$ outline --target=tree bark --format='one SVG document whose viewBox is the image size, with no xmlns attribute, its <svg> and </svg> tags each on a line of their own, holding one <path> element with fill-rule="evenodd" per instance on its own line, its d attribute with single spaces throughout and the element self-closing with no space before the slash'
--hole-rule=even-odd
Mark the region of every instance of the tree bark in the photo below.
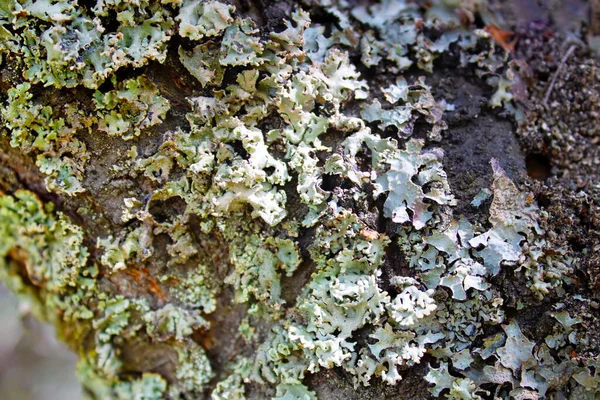
<svg viewBox="0 0 600 400">
<path fill-rule="evenodd" d="M 81 2 L 63 10 L 37 0 L 43 11 L 11 1 L 1 6 L 2 70 L 0 81 L 4 137 L 0 141 L 0 223 L 2 279 L 42 318 L 55 325 L 59 336 L 81 357 L 78 374 L 90 398 L 245 398 L 250 398 L 391 399 L 466 398 L 529 398 L 593 396 L 598 379 L 599 224 L 598 65 L 582 44 L 550 23 L 523 21 L 517 26 L 494 24 L 523 4 L 514 1 L 499 11 L 478 2 L 421 2 L 406 12 L 404 2 L 257 1 L 195 2 L 111 6 Z M 66 58 L 76 31 L 91 30 L 93 15 L 104 29 L 95 40 L 104 45 L 114 33 L 117 43 L 103 66 L 106 76 L 87 79 L 94 42 L 77 50 L 80 58 L 51 65 L 52 50 Z M 469 246 L 462 230 L 454 233 L 455 256 L 432 239 L 464 219 L 473 226 L 471 236 L 486 241 Z M 550 20 L 568 8 L 575 16 L 589 11 L 585 4 L 566 2 L 537 10 Z M 484 272 L 466 274 L 474 285 L 446 283 L 458 278 L 457 261 L 480 264 Z M 486 252 L 502 225 L 501 245 L 515 248 L 503 251 L 493 270 Z M 508 349 L 514 339 L 529 350 L 514 361 Z M 551 342 L 548 360 L 527 347 Z M 432 302 L 432 310 L 406 294 L 409 289 Z M 389 327 L 396 341 L 385 348 L 381 332 Z M 454 354 L 463 351 L 473 360 L 463 369 Z M 419 315 L 410 325 L 391 311 Z M 420 264 L 433 249 L 438 254 L 429 268 Z M 423 350 L 412 362 L 403 345 Z M 383 107 L 373 118 L 366 110 L 377 102 Z M 495 348 L 486 345 L 496 334 L 504 338 Z M 26 83 L 30 97 L 16 95 Z M 47 42 L 26 36 L 27 28 Z M 437 267 L 438 283 L 428 281 Z M 326 342 L 335 337 L 347 346 Z"/>
</svg>

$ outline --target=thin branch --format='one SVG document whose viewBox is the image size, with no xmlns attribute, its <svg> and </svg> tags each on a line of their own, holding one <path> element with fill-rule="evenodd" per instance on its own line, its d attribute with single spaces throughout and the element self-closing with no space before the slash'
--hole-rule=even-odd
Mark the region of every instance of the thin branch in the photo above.
<svg viewBox="0 0 600 400">
<path fill-rule="evenodd" d="M 555 84 L 556 80 L 564 66 L 569 57 L 573 53 L 577 46 L 575 45 L 571 45 L 563 57 L 553 77 L 544 97 L 543 102 L 543 106 L 547 106 L 548 101 Z"/>
</svg>

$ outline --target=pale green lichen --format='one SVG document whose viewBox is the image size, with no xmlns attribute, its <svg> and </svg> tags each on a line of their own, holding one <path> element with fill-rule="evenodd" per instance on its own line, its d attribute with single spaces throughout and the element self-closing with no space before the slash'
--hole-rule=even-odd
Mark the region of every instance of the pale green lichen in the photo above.
<svg viewBox="0 0 600 400">
<path fill-rule="evenodd" d="M 158 341 L 164 341 L 173 338 L 178 341 L 182 341 L 196 330 L 210 326 L 202 316 L 200 311 L 190 311 L 178 308 L 171 304 L 169 304 L 158 310 L 149 312 L 144 315 L 144 319 L 147 324 L 147 332 L 150 337 Z"/>
<path fill-rule="evenodd" d="M 485 202 L 491 195 L 491 191 L 487 188 L 482 188 L 474 198 L 470 204 L 476 207 L 480 207 L 484 201 Z"/>
<path fill-rule="evenodd" d="M 115 346 L 115 339 L 121 341 L 138 337 L 138 330 L 144 327 L 150 338 L 160 341 L 175 340 L 181 342 L 178 352 L 179 356 L 179 366 L 176 371 L 179 377 L 180 390 L 188 392 L 202 387 L 211 376 L 211 370 L 203 350 L 196 346 L 191 354 L 189 338 L 194 329 L 208 326 L 198 311 L 189 311 L 169 305 L 152 311 L 144 300 L 131 300 L 119 296 L 111 298 L 99 288 L 97 267 L 89 262 L 86 248 L 82 245 L 83 231 L 60 213 L 55 215 L 50 206 L 44 207 L 32 193 L 22 191 L 16 193 L 15 197 L 5 195 L 0 198 L 0 235 L 2 239 L 0 249 L 0 270 L 4 282 L 27 302 L 38 316 L 54 323 L 60 335 L 74 344 L 79 343 L 78 336 L 87 334 L 93 327 L 93 348 L 75 347 L 82 357 L 78 366 L 78 375 L 98 398 L 162 398 L 167 388 L 167 382 L 158 374 L 144 374 L 138 379 L 119 379 L 123 363 Z M 22 276 L 35 283 L 39 290 L 34 291 L 27 285 Z M 186 371 L 187 365 L 193 365 L 194 373 Z"/>
<path fill-rule="evenodd" d="M 37 0 L 25 2 L 11 1 L 6 2 L 7 20 L 3 23 L 18 32 L 7 41 L 6 47 L 21 58 L 25 66 L 24 77 L 32 82 L 59 87 L 73 87 L 81 84 L 90 88 L 96 88 L 107 78 L 120 68 L 125 66 L 140 67 L 152 60 L 164 61 L 166 56 L 166 44 L 172 34 L 173 19 L 171 7 L 164 7 L 159 3 L 143 1 L 138 3 L 116 1 L 100 2 L 93 8 L 85 9 L 70 1 L 60 1 Z M 118 27 L 111 32 L 107 32 L 103 20 L 110 12 L 118 12 Z"/>
<path fill-rule="evenodd" d="M 276 389 L 276 395 L 272 400 L 317 400 L 316 394 L 312 391 L 302 384 L 279 384 Z"/>
<path fill-rule="evenodd" d="M 139 135 L 142 130 L 161 123 L 170 107 L 168 101 L 158 93 L 156 86 L 144 76 L 142 75 L 137 78 L 118 83 L 113 80 L 116 89 L 103 93 L 96 91 L 94 97 L 95 106 L 98 111 L 98 130 L 105 132 L 110 135 L 120 135 L 126 140 Z"/>
<path fill-rule="evenodd" d="M 410 221 L 416 229 L 424 228 L 434 213 L 430 209 L 430 205 L 424 200 L 431 200 L 440 206 L 445 205 L 455 205 L 455 200 L 451 193 L 445 172 L 441 163 L 441 154 L 437 152 L 422 152 L 423 141 L 412 140 L 407 143 L 406 151 L 400 150 L 394 153 L 387 161 L 390 165 L 390 170 L 379 178 L 377 182 L 379 187 L 378 192 L 390 192 L 384 205 L 384 215 L 397 223 L 404 223 Z M 412 217 L 408 214 L 408 210 L 412 211 Z M 430 187 L 426 192 L 423 187 Z"/>
<path fill-rule="evenodd" d="M 127 383 L 121 383 L 115 387 L 115 398 L 121 400 L 131 399 L 138 400 L 158 400 L 163 398 L 168 383 L 159 374 L 147 373 L 143 373 L 141 379 L 133 381 L 131 384 Z"/>
<path fill-rule="evenodd" d="M 402 378 L 397 367 L 407 366 L 411 366 L 419 363 L 426 351 L 425 344 L 428 342 L 423 342 L 424 337 L 418 339 L 414 332 L 408 331 L 395 330 L 387 323 L 383 328 L 379 327 L 369 336 L 374 342 L 374 344 L 368 344 L 368 351 L 365 347 L 361 350 L 360 357 L 356 364 L 356 372 L 355 387 L 359 382 L 365 385 L 369 385 L 370 379 L 374 376 L 380 376 L 382 380 L 388 384 L 393 385 L 399 382 Z"/>
<path fill-rule="evenodd" d="M 484 31 L 468 31 L 462 26 L 457 7 L 464 13 L 476 12 L 480 2 L 433 1 L 423 15 L 415 4 L 390 0 L 350 8 L 349 4 L 323 1 L 321 7 L 337 21 L 334 27 L 312 22 L 309 14 L 297 6 L 278 32 L 264 32 L 231 5 L 215 1 L 100 1 L 93 7 L 80 7 L 74 2 L 41 0 L 0 3 L 0 53 L 20 58 L 26 81 L 11 88 L 1 115 L 12 145 L 25 153 L 34 152 L 49 189 L 74 194 L 82 191 L 88 153 L 77 133 L 117 135 L 128 141 L 165 121 L 170 105 L 146 71 L 135 70 L 123 81 L 115 72 L 124 67 L 142 68 L 152 61 L 165 62 L 169 38 L 179 34 L 178 58 L 203 89 L 188 95 L 187 123 L 165 132 L 158 151 L 130 149 L 127 161 L 115 168 L 150 184 L 146 198 L 128 193 L 121 218 L 128 226 L 96 241 L 101 277 L 83 245 L 83 230 L 24 191 L 0 197 L 0 273 L 5 282 L 57 326 L 74 325 L 62 332 L 82 356 L 77 371 L 90 393 L 99 398 L 197 398 L 204 395 L 216 374 L 198 337 L 211 328 L 209 314 L 219 311 L 218 295 L 230 291 L 235 304 L 248 309 L 238 332 L 257 352 L 227 366 L 211 394 L 213 399 L 245 399 L 246 383 L 273 385 L 275 399 L 316 399 L 316 394 L 303 382 L 308 373 L 336 367 L 353 376 L 356 388 L 379 378 L 391 386 L 401 381 L 403 369 L 422 362 L 426 354 L 436 361 L 425 376 L 433 395 L 456 399 L 479 399 L 493 394 L 503 398 L 537 398 L 553 393 L 593 396 L 600 380 L 597 360 L 571 358 L 571 351 L 588 340 L 578 329 L 581 320 L 556 310 L 556 325 L 536 351 L 532 338 L 505 314 L 503 292 L 495 283 L 496 276 L 516 270 L 537 297 L 559 292 L 575 261 L 563 249 L 552 249 L 538 223 L 541 210 L 520 191 L 494 159 L 492 189 L 477 196 L 472 205 L 479 207 L 492 195 L 487 226 L 453 215 L 454 198 L 442 162 L 444 153 L 430 145 L 443 139 L 445 102 L 434 97 L 422 78 L 410 86 L 400 73 L 413 65 L 430 72 L 437 57 L 451 47 L 458 52 L 463 66 L 472 65 L 481 77 L 502 76 L 490 104 L 510 106 L 512 77 Z M 171 379 L 147 371 L 132 377 L 120 350 L 133 342 L 170 349 Z M 382 199 L 381 218 L 394 226 L 386 230 L 406 257 L 412 276 L 389 276 L 389 288 L 384 290 L 382 271 L 391 240 L 369 214 Z M 96 89 L 88 116 L 73 103 L 61 108 L 35 94 L 39 85 Z M 366 69 L 381 64 L 396 77 L 394 84 L 372 91 L 353 62 L 357 54 Z M 150 204 L 176 199 L 185 203 L 182 213 L 165 222 L 152 215 Z M 315 268 L 294 302 L 285 301 L 284 282 Z M 198 235 L 213 238 L 224 246 L 209 253 L 199 243 Z M 427 141 L 411 138 L 416 121 L 427 122 Z M 139 291 L 126 298 L 105 288 L 131 284 Z M 221 257 L 229 267 L 222 278 L 215 277 Z M 152 265 L 160 255 L 166 258 L 163 270 Z M 35 292 L 23 278 L 23 268 L 31 283 L 42 288 Z M 382 134 L 389 126 L 400 142 Z M 344 184 L 332 187 L 326 183 L 333 177 Z M 427 31 L 439 32 L 433 41 Z M 358 332 L 369 339 L 357 341 Z"/>
<path fill-rule="evenodd" d="M 432 313 L 437 307 L 434 300 L 431 296 L 433 295 L 434 291 L 430 289 L 426 291 L 421 291 L 414 285 L 419 283 L 415 280 L 410 278 L 403 279 L 396 276 L 392 283 L 397 287 L 400 292 L 390 303 L 388 307 L 388 314 L 397 326 L 404 327 L 409 327 L 415 324 L 420 319 Z"/>
<path fill-rule="evenodd" d="M 399 77 L 395 84 L 383 90 L 384 95 L 388 103 L 394 104 L 402 101 L 405 105 L 398 105 L 390 109 L 384 109 L 381 104 L 376 98 L 373 103 L 365 106 L 361 113 L 362 118 L 368 122 L 381 121 L 379 125 L 380 130 L 384 130 L 391 125 L 396 128 L 400 137 L 407 137 L 411 136 L 415 122 L 421 115 L 428 123 L 432 124 L 432 129 L 427 133 L 430 140 L 437 141 L 441 140 L 441 132 L 447 128 L 446 124 L 442 119 L 443 112 L 445 108 L 445 102 L 436 102 L 430 91 L 430 87 L 426 85 L 422 77 L 414 84 L 409 87 L 403 77 Z"/>
<path fill-rule="evenodd" d="M 10 145 L 19 148 L 24 153 L 32 153 L 37 154 L 37 164 L 41 171 L 48 176 L 46 182 L 48 189 L 62 191 L 70 195 L 84 191 L 81 182 L 83 178 L 83 168 L 89 157 L 85 144 L 75 137 L 77 130 L 88 125 L 83 116 L 79 114 L 74 105 L 68 104 L 59 112 L 49 105 L 32 101 L 33 97 L 31 84 L 26 82 L 8 90 L 8 96 L 7 105 L 1 109 L 1 115 L 5 126 L 10 132 Z"/>
<path fill-rule="evenodd" d="M 202 86 L 207 86 L 211 85 L 218 86 L 221 84 L 225 69 L 219 64 L 219 50 L 214 42 L 206 42 L 208 43 L 198 45 L 189 52 L 180 47 L 179 50 L 179 57 L 183 65 L 190 73 L 194 77 L 199 81 Z"/>
<path fill-rule="evenodd" d="M 221 52 L 219 61 L 222 66 L 235 66 L 256 65 L 261 63 L 260 55 L 262 55 L 263 49 L 263 45 L 258 36 L 254 36 L 259 32 L 254 26 L 254 22 L 249 19 L 238 19 L 225 30 L 221 47 Z"/>
<path fill-rule="evenodd" d="M 254 235 L 244 239 L 243 246 L 230 245 L 230 260 L 235 269 L 225 282 L 235 286 L 237 302 L 246 302 L 251 299 L 266 303 L 275 308 L 279 308 L 282 304 L 280 281 L 282 273 L 290 277 L 299 265 L 301 260 L 298 251 L 297 245 L 291 240 L 270 237 L 266 238 Z"/>
<path fill-rule="evenodd" d="M 126 263 L 131 261 L 137 258 L 141 260 L 147 259 L 151 254 L 151 243 L 152 237 L 149 231 L 150 227 L 147 225 L 135 229 L 124 238 L 124 240 L 114 239 L 110 237 L 103 239 L 98 239 L 97 245 L 105 250 L 100 260 L 103 265 L 109 268 L 113 271 L 123 270 L 127 267 Z"/>
<path fill-rule="evenodd" d="M 16 193 L 15 197 L 4 195 L 0 197 L 0 244 L 0 271 L 4 282 L 25 301 L 38 316 L 55 324 L 61 337 L 74 343 L 79 341 L 78 337 L 87 333 L 90 325 L 97 329 L 96 346 L 92 356 L 81 358 L 79 365 L 79 374 L 83 379 L 93 375 L 95 383 L 89 381 L 90 387 L 97 385 L 98 393 L 106 393 L 99 398 L 122 398 L 132 391 L 143 391 L 156 396 L 164 390 L 166 382 L 157 375 L 145 375 L 139 380 L 108 383 L 98 375 L 114 374 L 121 364 L 108 344 L 114 334 L 122 334 L 129 321 L 129 301 L 113 301 L 105 306 L 105 315 L 99 318 L 93 305 L 98 300 L 97 267 L 89 262 L 86 248 L 82 245 L 83 235 L 82 229 L 73 224 L 62 214 L 54 214 L 50 206 L 45 206 L 30 192 L 21 191 Z M 37 290 L 27 286 L 23 276 L 36 284 Z M 91 372 L 89 363 L 97 364 Z"/>
<path fill-rule="evenodd" d="M 165 281 L 175 279 L 179 282 L 175 287 L 170 289 L 170 293 L 177 299 L 191 309 L 199 309 L 206 313 L 212 313 L 216 308 L 216 292 L 215 285 L 211 284 L 207 267 L 202 265 L 198 265 L 184 277 L 179 277 L 167 275 L 163 276 Z"/>
<path fill-rule="evenodd" d="M 233 21 L 231 14 L 234 10 L 234 7 L 217 1 L 210 1 L 204 2 L 196 0 L 185 0 L 176 19 L 179 23 L 179 35 L 193 40 L 199 40 L 207 36 L 216 36 L 221 34 L 224 30 L 230 26 Z"/>
<path fill-rule="evenodd" d="M 213 376 L 212 368 L 209 360 L 203 348 L 197 344 L 189 337 L 182 345 L 176 347 L 178 359 L 178 365 L 176 372 L 177 383 L 171 386 L 169 391 L 171 396 L 178 397 L 183 393 L 198 393 L 203 391 L 203 389 Z"/>
<path fill-rule="evenodd" d="M 247 358 L 241 358 L 237 360 L 232 368 L 233 372 L 226 379 L 219 381 L 211 395 L 211 400 L 246 400 L 244 382 L 247 382 L 250 375 L 252 366 Z"/>
<path fill-rule="evenodd" d="M 88 255 L 87 249 L 82 246 L 83 232 L 81 228 L 73 224 L 61 214 L 53 215 L 51 206 L 45 206 L 31 192 L 19 191 L 14 197 L 6 195 L 0 196 L 0 271 L 12 290 L 23 296 L 34 308 L 40 317 L 48 319 L 58 325 L 76 320 L 93 318 L 93 313 L 85 304 L 96 284 L 97 268 L 87 263 Z M 22 272 L 32 283 L 44 289 L 37 292 L 27 286 L 24 280 L 19 276 Z"/>
</svg>

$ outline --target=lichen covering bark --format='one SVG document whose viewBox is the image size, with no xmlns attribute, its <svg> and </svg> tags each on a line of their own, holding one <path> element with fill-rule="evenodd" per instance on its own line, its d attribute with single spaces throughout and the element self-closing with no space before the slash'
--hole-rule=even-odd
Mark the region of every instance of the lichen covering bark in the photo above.
<svg viewBox="0 0 600 400">
<path fill-rule="evenodd" d="M 297 5 L 278 31 L 261 30 L 252 18 L 223 2 L 194 0 L 152 1 L 98 1 L 94 6 L 59 0 L 0 1 L 0 55 L 23 72 L 8 92 L 1 110 L 3 129 L 12 146 L 34 156 L 49 189 L 67 197 L 85 193 L 86 168 L 90 159 L 83 135 L 118 137 L 125 143 L 134 142 L 165 122 L 175 110 L 146 69 L 174 55 L 200 85 L 187 99 L 189 106 L 184 122 L 164 131 L 156 151 L 140 153 L 132 143 L 126 160 L 112 168 L 144 183 L 147 193 L 123 198 L 121 231 L 85 240 L 84 229 L 27 190 L 0 196 L 0 276 L 80 354 L 78 374 L 91 397 L 101 399 L 141 399 L 184 398 L 243 399 L 248 385 L 260 386 L 264 399 L 316 399 L 316 392 L 305 385 L 307 375 L 337 367 L 351 376 L 356 390 L 377 380 L 397 385 L 408 367 L 427 362 L 426 380 L 433 395 L 456 399 L 503 398 L 530 399 L 561 395 L 570 399 L 595 398 L 600 382 L 600 363 L 595 357 L 574 357 L 590 340 L 576 317 L 556 308 L 552 332 L 537 344 L 525 335 L 513 313 L 507 312 L 498 276 L 518 274 L 535 297 L 562 296 L 577 263 L 577 255 L 551 245 L 538 223 L 543 211 L 513 183 L 497 160 L 490 160 L 494 183 L 474 200 L 478 206 L 492 196 L 486 225 L 452 213 L 456 203 L 443 163 L 444 112 L 453 105 L 434 97 L 425 77 L 409 82 L 403 74 L 416 68 L 431 73 L 435 59 L 450 51 L 496 90 L 488 105 L 519 114 L 510 92 L 515 73 L 489 33 L 472 27 L 474 13 L 491 19 L 481 2 L 433 1 L 426 10 L 403 0 L 387 0 L 363 7 L 325 0 L 315 6 L 337 22 L 328 25 L 312 22 L 310 13 Z M 245 311 L 236 334 L 244 349 L 216 371 L 203 338 L 212 329 L 226 292 Z M 381 270 L 392 245 L 406 257 L 409 274 L 397 273 L 384 283 Z M 48 90 L 77 89 L 89 94 L 86 105 L 39 95 Z M 386 88 L 371 87 L 362 74 L 377 65 L 396 77 Z M 132 368 L 135 348 L 160 355 L 162 361 Z M 297 282 L 301 271 L 310 276 L 295 298 L 288 298 L 286 282 Z M 151 205 L 183 204 L 180 212 L 159 217 Z M 380 230 L 373 216 L 393 224 L 393 232 Z M 426 134 L 417 139 L 415 124 L 426 124 Z M 228 267 L 225 279 L 218 277 L 223 264 Z"/>
</svg>

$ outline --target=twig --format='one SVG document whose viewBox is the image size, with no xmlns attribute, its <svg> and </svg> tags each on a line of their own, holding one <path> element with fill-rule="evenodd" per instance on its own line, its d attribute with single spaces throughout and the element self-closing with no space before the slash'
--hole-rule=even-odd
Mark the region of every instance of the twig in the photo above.
<svg viewBox="0 0 600 400">
<path fill-rule="evenodd" d="M 553 77 L 544 97 L 543 101 L 543 105 L 546 107 L 551 93 L 553 89 L 557 78 L 571 54 L 573 53 L 577 46 L 575 45 L 571 45 L 563 57 Z"/>
<path fill-rule="evenodd" d="M 593 36 L 600 34 L 600 0 L 591 0 L 590 3 L 591 10 L 590 15 L 590 34 Z"/>
</svg>

